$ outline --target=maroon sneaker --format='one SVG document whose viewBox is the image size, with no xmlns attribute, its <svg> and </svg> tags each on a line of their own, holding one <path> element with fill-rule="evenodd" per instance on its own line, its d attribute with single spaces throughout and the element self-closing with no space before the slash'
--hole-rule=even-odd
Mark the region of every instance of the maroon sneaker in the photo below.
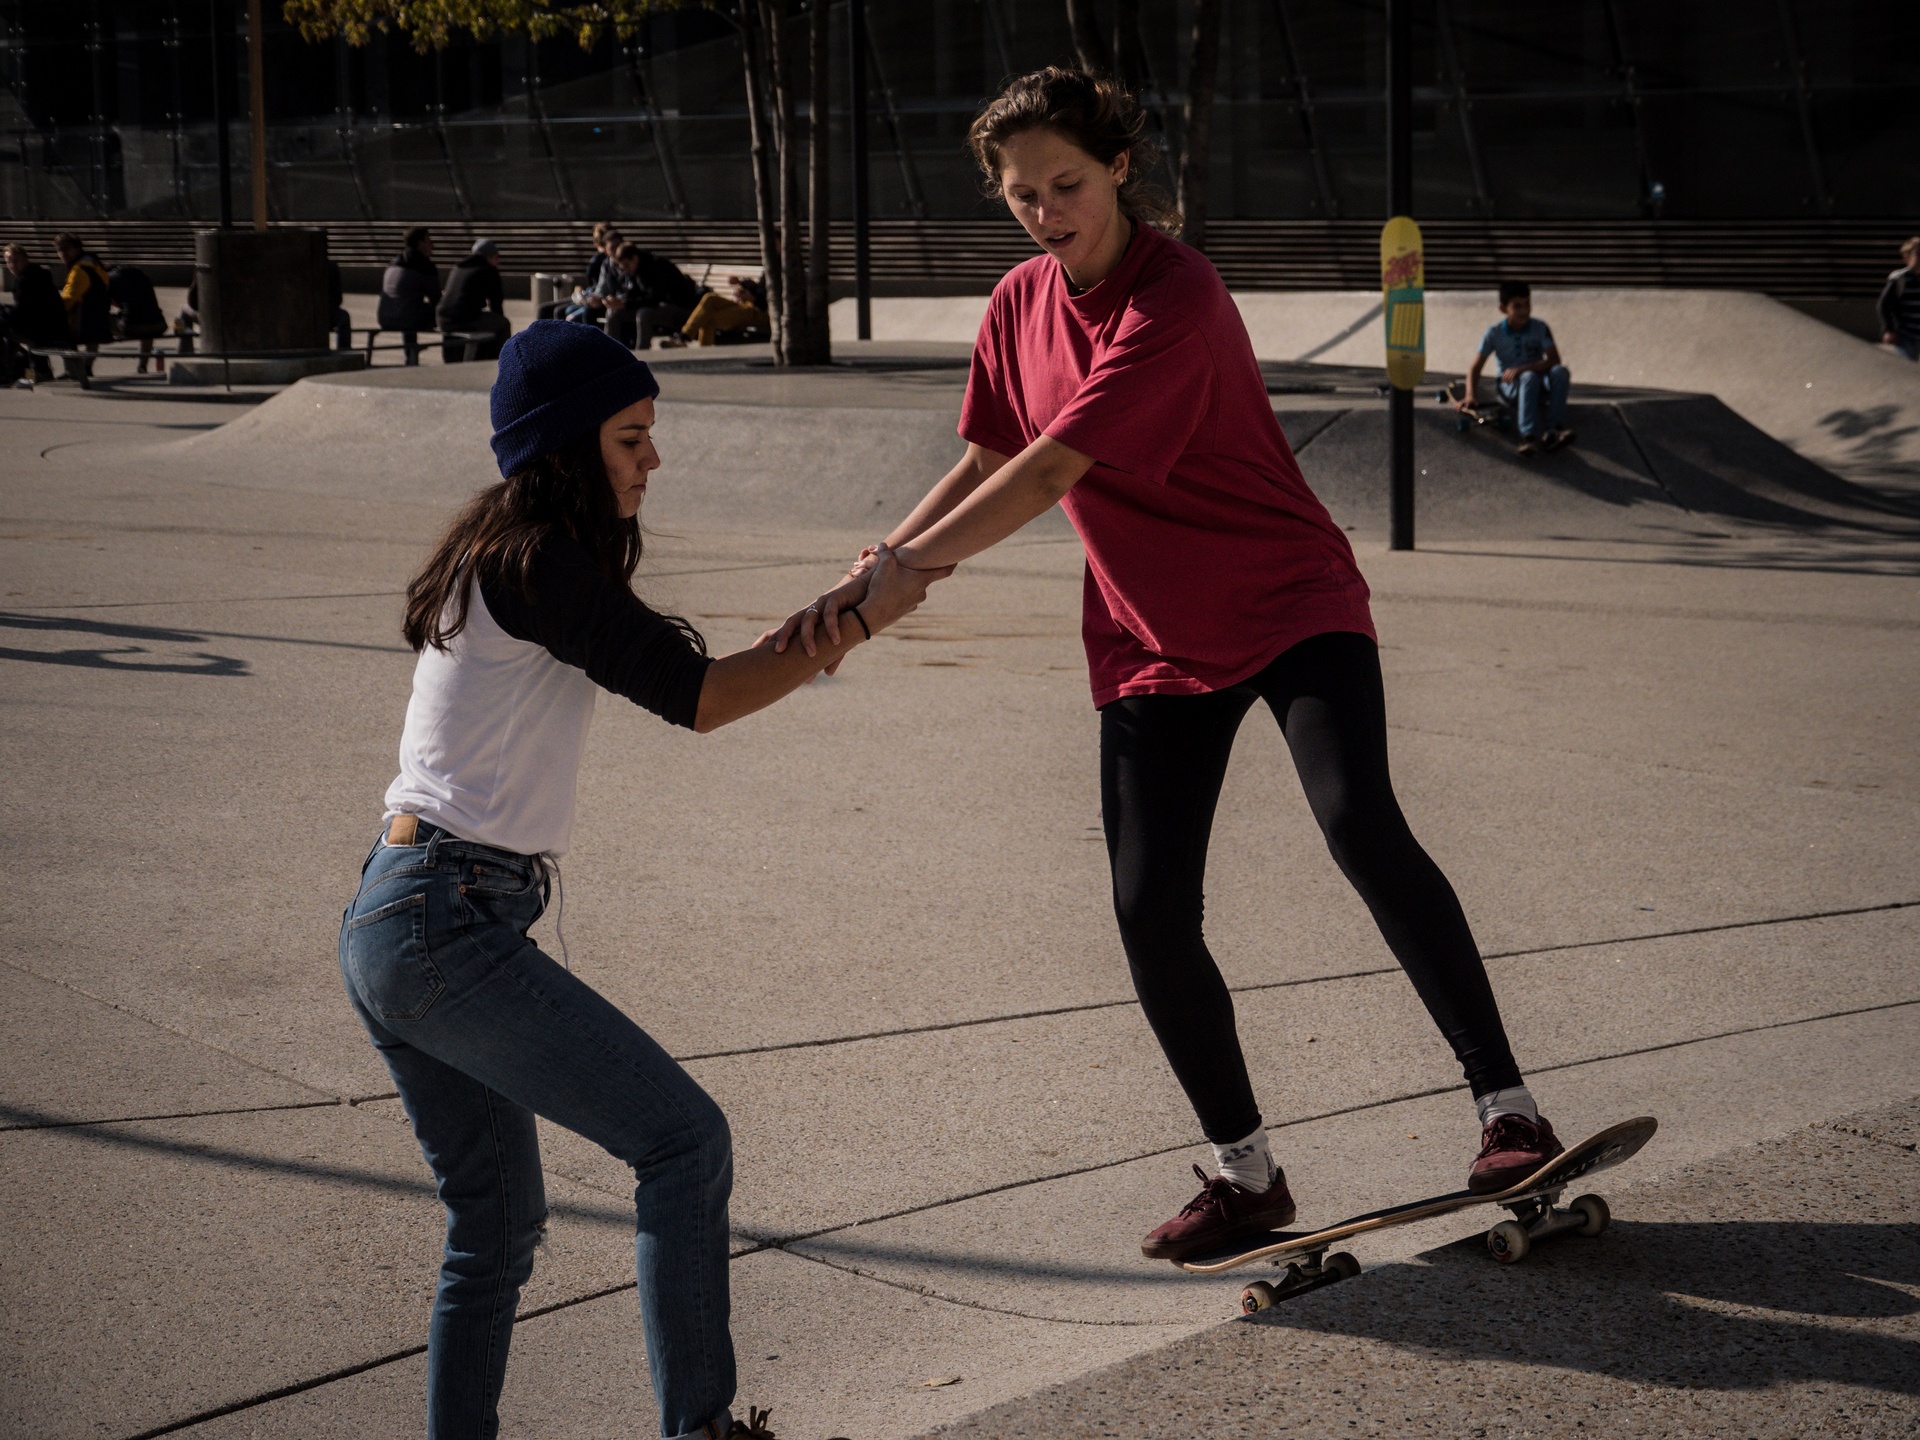
<svg viewBox="0 0 1920 1440">
<path fill-rule="evenodd" d="M 1193 1171 L 1203 1184 L 1200 1192 L 1180 1213 L 1148 1234 L 1141 1243 L 1142 1253 L 1149 1258 L 1176 1260 L 1217 1248 L 1240 1237 L 1285 1227 L 1295 1219 L 1297 1209 L 1286 1184 L 1283 1172 L 1277 1171 L 1273 1185 L 1263 1193 L 1250 1191 L 1221 1176 L 1210 1177 L 1196 1164 Z"/>
<path fill-rule="evenodd" d="M 1545 1119 L 1530 1121 L 1521 1115 L 1508 1113 L 1495 1116 L 1483 1129 L 1483 1145 L 1470 1171 L 1467 1189 L 1476 1194 L 1497 1193 L 1523 1180 L 1563 1152 L 1564 1148 Z"/>
</svg>

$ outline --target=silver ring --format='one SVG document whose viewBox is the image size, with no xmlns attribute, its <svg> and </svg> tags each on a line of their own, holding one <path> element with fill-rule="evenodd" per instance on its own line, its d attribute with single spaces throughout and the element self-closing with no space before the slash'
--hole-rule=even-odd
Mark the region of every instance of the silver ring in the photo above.
<svg viewBox="0 0 1920 1440">
<path fill-rule="evenodd" d="M 806 613 L 812 613 L 816 614 L 820 613 L 818 607 L 813 605 L 811 605 L 806 608 Z"/>
</svg>

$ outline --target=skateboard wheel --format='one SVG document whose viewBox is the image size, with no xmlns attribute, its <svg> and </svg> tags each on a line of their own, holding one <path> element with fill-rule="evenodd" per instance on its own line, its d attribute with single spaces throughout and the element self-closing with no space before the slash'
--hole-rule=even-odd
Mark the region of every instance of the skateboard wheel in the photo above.
<svg viewBox="0 0 1920 1440">
<path fill-rule="evenodd" d="M 1362 1266 L 1351 1254 L 1344 1252 L 1337 1252 L 1327 1256 L 1323 1262 L 1323 1269 L 1337 1279 L 1342 1280 L 1353 1278 L 1361 1273 Z"/>
<path fill-rule="evenodd" d="M 1486 1237 L 1487 1247 L 1494 1258 L 1503 1263 L 1517 1263 L 1525 1257 L 1530 1248 L 1530 1240 L 1525 1228 L 1516 1221 L 1508 1220 L 1499 1223 L 1490 1229 Z"/>
<path fill-rule="evenodd" d="M 1242 1312 L 1249 1315 L 1272 1308 L 1278 1297 L 1274 1286 L 1265 1281 L 1256 1281 L 1244 1288 L 1241 1294 L 1240 1303 Z"/>
<path fill-rule="evenodd" d="M 1577 1233 L 1588 1238 L 1597 1237 L 1609 1228 L 1611 1219 L 1610 1210 L 1603 1198 L 1593 1193 L 1577 1197 L 1569 1207 L 1570 1211 L 1580 1216 L 1581 1220 Z"/>
</svg>

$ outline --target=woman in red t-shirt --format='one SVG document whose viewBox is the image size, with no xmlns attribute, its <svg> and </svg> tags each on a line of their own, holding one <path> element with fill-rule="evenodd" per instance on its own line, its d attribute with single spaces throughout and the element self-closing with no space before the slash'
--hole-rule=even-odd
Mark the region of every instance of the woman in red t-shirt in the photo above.
<svg viewBox="0 0 1920 1440">
<path fill-rule="evenodd" d="M 1052 67 L 1017 79 L 976 118 L 969 143 L 989 180 L 1044 253 L 1014 268 L 994 290 L 975 347 L 960 427 L 968 452 L 886 540 L 902 565 L 938 569 L 972 557 L 1060 502 L 1085 544 L 1084 639 L 1101 724 L 1103 813 L 1119 926 L 1142 1007 L 1218 1156 L 1219 1172 L 1180 1213 L 1145 1237 L 1147 1255 L 1176 1259 L 1294 1219 L 1295 1206 L 1272 1158 L 1237 1037 L 1230 994 L 1203 940 L 1203 877 L 1211 823 L 1238 723 L 1262 699 L 1277 717 L 1325 839 L 1464 1067 L 1484 1130 L 1469 1184 L 1478 1192 L 1503 1188 L 1561 1150 L 1521 1082 L 1475 942 L 1453 889 L 1411 834 L 1390 786 L 1382 683 L 1366 587 L 1344 535 L 1306 484 L 1274 415 L 1243 321 L 1217 273 L 1202 255 L 1160 233 L 1173 220 L 1138 181 L 1151 152 L 1135 101 L 1107 81 Z M 866 557 L 842 584 L 780 628 L 778 645 L 797 635 L 811 651 L 816 620 L 837 636 L 837 613 L 865 594 Z"/>
</svg>

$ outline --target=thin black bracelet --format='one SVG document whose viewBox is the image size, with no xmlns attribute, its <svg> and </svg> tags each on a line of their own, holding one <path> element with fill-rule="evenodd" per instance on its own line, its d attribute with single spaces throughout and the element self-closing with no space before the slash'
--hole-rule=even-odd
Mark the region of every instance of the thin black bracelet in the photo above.
<svg viewBox="0 0 1920 1440">
<path fill-rule="evenodd" d="M 856 606 L 849 607 L 847 612 L 851 615 L 860 623 L 867 640 L 873 639 L 873 633 L 864 617 Z"/>
</svg>

